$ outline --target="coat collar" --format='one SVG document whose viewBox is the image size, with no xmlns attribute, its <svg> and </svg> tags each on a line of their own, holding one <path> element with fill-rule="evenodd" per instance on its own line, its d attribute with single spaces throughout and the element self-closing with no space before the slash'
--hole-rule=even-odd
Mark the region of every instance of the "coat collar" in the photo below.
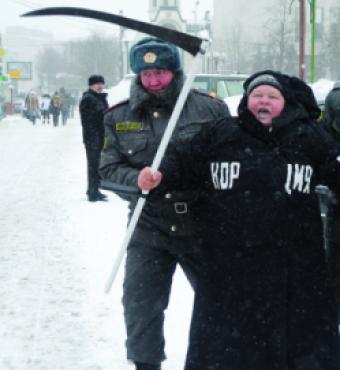
<svg viewBox="0 0 340 370">
<path fill-rule="evenodd" d="M 90 94 L 97 97 L 101 99 L 106 99 L 108 94 L 106 93 L 98 93 L 91 89 L 88 89 L 84 94 L 84 95 L 86 94 Z"/>
<path fill-rule="evenodd" d="M 239 118 L 239 122 L 240 126 L 253 136 L 265 141 L 271 141 L 275 137 L 286 131 L 286 129 L 290 130 L 298 121 L 303 122 L 307 122 L 309 118 L 307 111 L 300 105 L 294 105 L 286 104 L 286 105 L 281 115 L 273 120 L 272 129 L 270 129 L 262 125 L 248 109 L 243 110 L 243 111 Z"/>
<path fill-rule="evenodd" d="M 165 90 L 160 93 L 156 95 L 152 94 L 145 90 L 141 84 L 139 76 L 136 76 L 131 85 L 130 92 L 130 100 L 129 102 L 131 110 L 135 112 L 143 110 L 147 110 L 155 108 L 164 108 L 171 111 L 176 103 L 178 97 L 180 93 L 181 89 L 183 85 L 183 72 L 179 72 L 175 74 L 173 81 L 170 84 Z"/>
</svg>

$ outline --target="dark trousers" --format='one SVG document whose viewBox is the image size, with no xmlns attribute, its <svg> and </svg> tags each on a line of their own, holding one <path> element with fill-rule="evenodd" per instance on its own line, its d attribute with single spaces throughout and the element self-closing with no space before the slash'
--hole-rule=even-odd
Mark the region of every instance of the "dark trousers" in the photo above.
<svg viewBox="0 0 340 370">
<path fill-rule="evenodd" d="M 164 318 L 164 312 L 168 305 L 173 275 L 178 262 L 194 288 L 201 265 L 201 259 L 199 253 L 185 254 L 173 254 L 164 246 L 164 235 L 159 239 L 160 243 L 159 247 L 149 246 L 148 240 L 157 238 L 157 233 L 150 231 L 150 235 L 142 238 L 135 237 L 129 245 L 127 252 L 123 290 L 123 297 L 124 313 L 127 332 L 126 344 L 127 350 L 127 358 L 135 362 L 158 364 L 166 358 L 164 348 L 165 343 L 163 330 Z"/>
<path fill-rule="evenodd" d="M 52 112 L 53 118 L 53 124 L 56 128 L 58 126 L 59 122 L 59 116 L 60 112 L 54 112 L 53 114 Z"/>
<path fill-rule="evenodd" d="M 99 188 L 100 180 L 100 176 L 98 171 L 100 159 L 101 147 L 100 145 L 86 144 L 85 145 L 87 161 L 87 175 L 88 183 L 87 190 L 86 194 L 90 196 L 94 195 L 98 192 Z"/>
<path fill-rule="evenodd" d="M 44 124 L 46 120 L 49 124 L 50 115 L 49 110 L 42 110 L 42 114 L 43 122 Z"/>
<path fill-rule="evenodd" d="M 37 116 L 36 112 L 31 111 L 28 113 L 28 117 L 30 121 L 31 121 L 33 125 L 35 125 L 37 117 Z"/>
<path fill-rule="evenodd" d="M 340 202 L 338 199 L 337 203 L 328 205 L 328 209 L 326 221 L 326 243 L 328 263 L 330 275 L 331 282 L 333 286 L 335 291 L 337 304 L 338 320 L 340 325 Z"/>
<path fill-rule="evenodd" d="M 62 124 L 65 125 L 66 125 L 67 121 L 69 117 L 69 111 L 67 110 L 65 111 L 61 111 L 62 119 Z"/>
</svg>

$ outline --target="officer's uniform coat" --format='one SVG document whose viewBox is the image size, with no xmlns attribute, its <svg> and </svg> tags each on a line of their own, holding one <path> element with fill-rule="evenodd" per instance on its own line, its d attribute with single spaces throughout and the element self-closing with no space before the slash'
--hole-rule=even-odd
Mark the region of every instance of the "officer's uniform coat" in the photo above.
<svg viewBox="0 0 340 370">
<path fill-rule="evenodd" d="M 167 307 L 173 274 L 178 261 L 193 285 L 196 277 L 200 270 L 199 241 L 195 238 L 193 221 L 191 216 L 195 193 L 174 190 L 165 194 L 155 202 L 147 200 L 132 241 L 128 247 L 125 275 L 123 300 L 127 330 L 127 346 L 128 358 L 134 361 L 149 363 L 159 363 L 165 358 L 164 349 L 163 327 L 164 311 Z M 134 208 L 137 196 L 130 193 L 137 191 L 137 179 L 140 170 L 146 166 L 150 166 L 170 117 L 182 84 L 181 72 L 158 97 L 147 92 L 140 84 L 138 76 L 133 83 L 130 98 L 111 108 L 105 115 L 105 145 L 102 153 L 100 171 L 102 178 L 118 185 L 117 194 L 130 202 L 130 209 Z M 173 140 L 188 140 L 198 133 L 202 126 L 213 120 L 230 115 L 228 109 L 224 102 L 196 91 L 191 91 L 178 121 Z"/>
</svg>

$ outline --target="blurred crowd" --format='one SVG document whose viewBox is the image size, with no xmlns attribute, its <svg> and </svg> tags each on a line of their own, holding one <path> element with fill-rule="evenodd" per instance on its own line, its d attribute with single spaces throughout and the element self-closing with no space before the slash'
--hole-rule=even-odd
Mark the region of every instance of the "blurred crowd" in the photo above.
<svg viewBox="0 0 340 370">
<path fill-rule="evenodd" d="M 62 87 L 51 95 L 48 93 L 44 93 L 40 96 L 33 90 L 30 91 L 25 98 L 23 115 L 35 125 L 37 119 L 41 119 L 42 124 L 48 124 L 53 123 L 53 126 L 66 125 L 69 118 L 73 118 L 75 105 L 77 100 L 72 94 Z"/>
</svg>

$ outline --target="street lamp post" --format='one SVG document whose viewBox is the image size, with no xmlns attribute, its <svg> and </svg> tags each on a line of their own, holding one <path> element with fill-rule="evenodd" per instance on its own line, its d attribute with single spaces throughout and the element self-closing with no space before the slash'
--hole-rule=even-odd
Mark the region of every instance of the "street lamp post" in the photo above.
<svg viewBox="0 0 340 370">
<path fill-rule="evenodd" d="M 315 59 L 316 39 L 316 0 L 310 0 L 310 13 L 311 33 L 311 52 L 310 77 L 310 81 L 312 84 L 315 80 Z"/>
<path fill-rule="evenodd" d="M 302 79 L 306 78 L 305 77 L 305 31 L 306 17 L 305 4 L 305 0 L 299 0 L 300 4 L 300 36 L 299 57 L 299 77 Z"/>
</svg>

